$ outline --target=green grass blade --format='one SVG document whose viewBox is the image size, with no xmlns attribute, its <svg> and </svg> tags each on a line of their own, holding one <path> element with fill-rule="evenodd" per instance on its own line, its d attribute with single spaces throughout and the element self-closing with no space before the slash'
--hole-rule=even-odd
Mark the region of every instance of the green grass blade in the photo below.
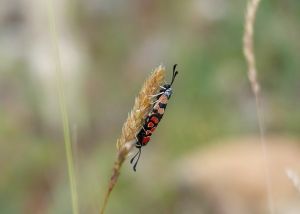
<svg viewBox="0 0 300 214">
<path fill-rule="evenodd" d="M 69 124 L 68 115 L 64 90 L 62 70 L 62 66 L 58 44 L 54 12 L 52 2 L 51 0 L 47 0 L 49 26 L 52 39 L 52 43 L 54 51 L 55 64 L 56 68 L 56 78 L 58 94 L 62 120 L 65 148 L 67 160 L 68 173 L 69 177 L 71 195 L 72 203 L 72 208 L 73 214 L 79 214 L 78 205 L 78 198 L 76 180 L 75 176 L 74 165 L 71 141 Z"/>
</svg>

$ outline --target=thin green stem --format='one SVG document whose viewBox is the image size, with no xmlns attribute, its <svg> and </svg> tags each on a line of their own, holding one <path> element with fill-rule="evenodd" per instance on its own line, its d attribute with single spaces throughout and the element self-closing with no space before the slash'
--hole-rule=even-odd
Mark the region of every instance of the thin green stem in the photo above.
<svg viewBox="0 0 300 214">
<path fill-rule="evenodd" d="M 52 0 L 47 0 L 49 26 L 52 39 L 52 43 L 54 54 L 56 70 L 56 78 L 60 109 L 61 113 L 63 129 L 64 137 L 65 148 L 67 160 L 68 173 L 69 177 L 71 197 L 72 201 L 72 206 L 73 214 L 79 214 L 78 203 L 78 198 L 76 181 L 75 174 L 74 166 L 72 149 L 69 124 L 67 108 L 63 82 L 62 67 L 60 54 L 59 49 L 56 29 L 54 12 L 53 7 Z"/>
</svg>

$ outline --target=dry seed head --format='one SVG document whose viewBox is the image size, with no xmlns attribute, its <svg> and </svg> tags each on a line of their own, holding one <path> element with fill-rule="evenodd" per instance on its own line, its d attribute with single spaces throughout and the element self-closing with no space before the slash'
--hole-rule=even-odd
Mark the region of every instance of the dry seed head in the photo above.
<svg viewBox="0 0 300 214">
<path fill-rule="evenodd" d="M 117 141 L 117 148 L 119 152 L 124 149 L 126 149 L 127 153 L 130 151 L 134 144 L 136 135 L 141 129 L 145 119 L 151 109 L 152 105 L 152 100 L 151 95 L 157 94 L 159 92 L 160 88 L 164 81 L 166 72 L 164 67 L 160 65 L 160 66 L 153 71 L 153 72 L 145 82 L 137 97 L 135 98 L 135 102 L 132 110 L 128 115 L 127 119 L 122 128 L 122 133 L 121 137 Z"/>
<path fill-rule="evenodd" d="M 253 41 L 254 25 L 256 14 L 260 1 L 261 0 L 252 0 L 248 2 L 248 4 L 245 18 L 244 31 L 243 43 L 244 54 L 246 61 L 248 65 L 248 76 L 251 86 L 252 90 L 255 94 L 259 93 L 260 87 L 257 78 L 256 63 L 255 58 Z"/>
</svg>

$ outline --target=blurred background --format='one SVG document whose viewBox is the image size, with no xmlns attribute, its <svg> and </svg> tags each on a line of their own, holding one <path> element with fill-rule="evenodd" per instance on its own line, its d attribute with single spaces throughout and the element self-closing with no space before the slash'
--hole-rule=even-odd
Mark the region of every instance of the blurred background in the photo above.
<svg viewBox="0 0 300 214">
<path fill-rule="evenodd" d="M 169 1 L 149 0 L 137 0 L 115 1 L 105 0 L 65 1 L 53 0 L 69 113 L 79 197 L 80 213 L 98 213 L 111 172 L 116 153 L 116 140 L 120 135 L 122 125 L 143 82 L 154 68 L 161 64 L 166 65 L 169 80 L 173 64 L 178 63 L 179 74 L 174 85 L 174 93 L 164 117 L 148 146 L 144 149 L 136 173 L 127 161 L 123 166 L 120 179 L 110 198 L 107 213 L 190 213 L 239 214 L 268 213 L 263 157 L 259 140 L 255 101 L 251 92 L 242 51 L 242 40 L 244 16 L 247 1 L 205 0 Z M 55 75 L 55 63 L 47 13 L 47 2 L 32 0 L 1 0 L 0 6 L 0 213 L 6 214 L 23 213 L 72 213 L 65 152 Z M 262 90 L 266 137 L 273 200 L 276 213 L 300 213 L 300 191 L 286 174 L 287 169 L 291 169 L 297 179 L 300 174 L 300 59 L 300 27 L 300 1 L 294 0 L 263 0 L 258 11 L 255 29 L 255 50 L 257 59 L 258 75 Z"/>
</svg>

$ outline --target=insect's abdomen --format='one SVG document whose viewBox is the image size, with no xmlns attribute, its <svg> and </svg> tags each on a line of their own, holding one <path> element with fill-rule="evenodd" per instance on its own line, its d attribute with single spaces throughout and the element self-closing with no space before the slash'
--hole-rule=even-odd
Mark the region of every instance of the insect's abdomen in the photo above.
<svg viewBox="0 0 300 214">
<path fill-rule="evenodd" d="M 150 112 L 145 121 L 145 123 L 143 127 L 137 136 L 139 145 L 144 146 L 149 142 L 152 134 L 155 130 L 163 116 L 164 112 L 168 102 L 168 96 L 164 94 L 162 94 L 157 101 L 153 107 L 152 111 Z"/>
</svg>

